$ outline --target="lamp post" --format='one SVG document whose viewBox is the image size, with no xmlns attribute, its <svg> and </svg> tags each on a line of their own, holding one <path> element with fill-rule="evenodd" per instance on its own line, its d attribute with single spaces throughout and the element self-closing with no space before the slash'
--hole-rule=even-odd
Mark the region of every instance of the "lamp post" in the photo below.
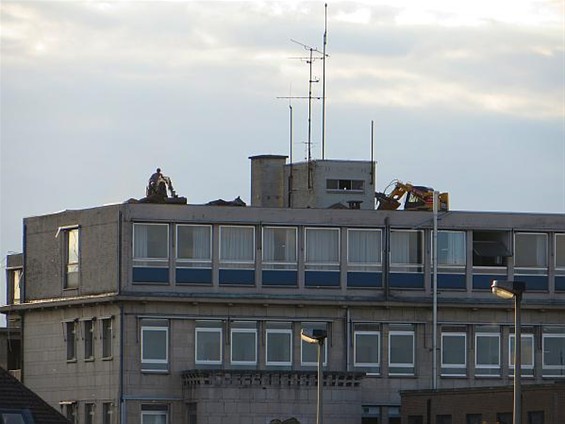
<svg viewBox="0 0 565 424">
<path fill-rule="evenodd" d="M 322 369 L 322 365 L 323 361 L 322 356 L 322 350 L 324 342 L 327 337 L 327 331 L 319 329 L 308 330 L 306 329 L 302 329 L 301 334 L 301 339 L 306 342 L 312 344 L 317 344 L 318 346 L 317 350 L 318 368 L 317 395 L 317 407 L 316 424 L 322 424 L 323 420 L 322 413 L 322 386 L 323 382 Z"/>
<path fill-rule="evenodd" d="M 505 281 L 493 280 L 491 287 L 492 293 L 499 297 L 506 299 L 514 299 L 515 303 L 515 332 L 514 355 L 514 387 L 513 416 L 514 424 L 521 424 L 521 420 L 522 416 L 521 411 L 521 326 L 521 305 L 522 295 L 525 290 L 525 283 L 521 281 Z"/>
</svg>

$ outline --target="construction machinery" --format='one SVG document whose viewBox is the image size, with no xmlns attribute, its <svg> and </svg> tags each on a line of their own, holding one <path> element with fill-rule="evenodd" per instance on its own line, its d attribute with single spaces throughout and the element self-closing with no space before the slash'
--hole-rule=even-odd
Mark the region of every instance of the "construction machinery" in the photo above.
<svg viewBox="0 0 565 424">
<path fill-rule="evenodd" d="M 179 204 L 186 204 L 187 201 L 186 197 L 179 197 L 175 191 L 172 182 L 170 178 L 162 174 L 160 169 L 158 168 L 156 172 L 150 177 L 146 190 L 146 197 L 138 201 L 141 203 L 156 203 Z M 168 196 L 167 190 L 169 192 Z"/>
<path fill-rule="evenodd" d="M 417 186 L 407 183 L 403 183 L 395 179 L 384 191 L 375 193 L 376 198 L 378 203 L 377 210 L 397 210 L 401 205 L 402 198 L 405 197 L 403 209 L 415 211 L 432 211 L 433 207 L 434 189 L 429 187 L 421 186 Z M 449 211 L 448 193 L 440 193 L 438 211 Z M 394 187 L 387 195 L 386 190 L 391 187 Z"/>
</svg>

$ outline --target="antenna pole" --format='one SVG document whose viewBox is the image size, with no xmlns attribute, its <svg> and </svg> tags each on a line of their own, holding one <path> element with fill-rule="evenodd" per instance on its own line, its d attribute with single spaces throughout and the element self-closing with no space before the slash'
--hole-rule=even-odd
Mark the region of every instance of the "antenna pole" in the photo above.
<svg viewBox="0 0 565 424">
<path fill-rule="evenodd" d="M 293 179 L 293 110 L 289 100 L 289 159 L 290 163 L 289 170 L 288 193 L 288 207 L 291 208 L 292 206 L 292 201 Z"/>
<path fill-rule="evenodd" d="M 374 154 L 374 122 L 375 121 L 371 120 L 371 182 L 374 186 L 375 184 L 375 173 Z"/>
<path fill-rule="evenodd" d="M 326 56 L 327 34 L 327 2 L 325 6 L 324 34 L 323 37 L 323 52 L 322 57 L 323 57 L 322 88 L 322 138 L 321 142 L 322 148 L 322 160 L 326 159 L 325 158 L 325 143 L 326 121 L 326 111 L 325 107 L 326 101 Z"/>
</svg>

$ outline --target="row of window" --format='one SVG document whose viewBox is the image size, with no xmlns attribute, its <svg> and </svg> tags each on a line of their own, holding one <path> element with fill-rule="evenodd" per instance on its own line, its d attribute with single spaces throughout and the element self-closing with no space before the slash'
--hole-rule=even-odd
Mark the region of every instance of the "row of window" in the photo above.
<svg viewBox="0 0 565 424">
<path fill-rule="evenodd" d="M 96 424 L 100 423 L 105 424 L 114 424 L 115 422 L 114 418 L 115 412 L 114 404 L 111 402 L 103 402 L 99 404 L 92 402 L 79 403 L 75 401 L 63 401 L 60 404 L 62 414 L 68 419 L 71 424 L 76 424 L 80 423 L 89 424 Z M 82 414 L 83 419 L 79 418 Z"/>
<path fill-rule="evenodd" d="M 220 225 L 219 230 L 219 258 L 221 263 L 237 267 L 253 267 L 258 243 L 262 252 L 262 261 L 264 269 L 296 269 L 298 256 L 298 227 L 266 226 L 261 228 L 261 240 L 256 239 L 256 226 L 236 226 Z M 338 269 L 340 262 L 340 238 L 342 233 L 339 228 L 323 228 L 305 227 L 304 232 L 304 259 L 307 269 Z M 210 263 L 212 259 L 212 239 L 213 229 L 211 225 L 199 225 L 177 224 L 175 230 L 176 261 L 190 267 Z M 348 265 L 353 268 L 357 267 L 361 270 L 379 269 L 383 259 L 383 231 L 379 229 L 348 228 L 345 233 Z M 151 264 L 161 261 L 166 265 L 169 257 L 169 224 L 145 223 L 134 223 L 133 256 L 138 265 Z M 515 232 L 514 237 L 514 267 L 525 273 L 535 273 L 539 270 L 548 270 L 548 233 Z M 408 230 L 392 229 L 390 233 L 390 264 L 402 270 L 421 271 L 424 257 L 423 230 Z M 505 232 L 473 232 L 473 266 L 506 266 L 506 257 L 511 256 L 508 242 L 500 238 L 500 234 L 509 235 Z M 438 231 L 438 266 L 464 268 L 467 261 L 467 231 Z M 565 234 L 554 234 L 555 268 L 565 270 Z"/>
<path fill-rule="evenodd" d="M 545 411 L 527 411 L 527 424 L 545 424 Z M 487 422 L 483 419 L 483 415 L 479 413 L 465 414 L 465 424 L 483 424 Z M 496 413 L 496 424 L 512 424 L 513 420 L 512 413 L 508 412 L 500 413 Z M 456 422 L 451 414 L 440 414 L 435 416 L 435 424 L 451 424 Z M 410 424 L 424 424 L 424 417 L 420 415 L 409 415 L 407 423 Z"/>
<path fill-rule="evenodd" d="M 194 362 L 196 366 L 219 366 L 223 364 L 234 366 L 255 367 L 259 365 L 260 355 L 264 355 L 264 364 L 268 367 L 291 367 L 298 364 L 293 359 L 294 343 L 300 343 L 299 365 L 308 367 L 317 365 L 317 346 L 301 341 L 299 329 L 322 329 L 327 331 L 329 323 L 301 323 L 299 327 L 289 322 L 232 321 L 228 323 L 220 321 L 196 321 L 194 332 Z M 381 371 L 383 351 L 382 336 L 386 337 L 387 373 L 391 376 L 412 376 L 416 374 L 416 329 L 414 325 L 401 324 L 355 323 L 352 329 L 352 351 L 353 365 L 356 369 L 379 375 Z M 474 326 L 474 348 L 470 348 L 467 328 L 445 327 L 441 333 L 441 375 L 445 377 L 467 377 L 469 373 L 468 363 L 474 360 L 474 376 L 479 377 L 500 377 L 502 373 L 502 336 L 500 326 Z M 539 339 L 541 346 L 537 350 L 533 332 L 528 333 L 526 328 L 522 337 L 522 372 L 524 376 L 534 376 L 536 351 L 541 355 L 542 377 L 565 377 L 565 327 L 544 327 Z M 141 328 L 141 362 L 143 371 L 167 372 L 169 368 L 170 329 L 168 320 L 143 320 Z M 508 372 L 513 376 L 514 360 L 513 356 L 515 339 L 513 334 L 508 335 Z M 328 348 L 332 343 L 331 332 L 328 341 L 324 344 L 323 363 L 327 366 Z M 263 334 L 263 339 L 259 341 L 259 334 Z"/>
<path fill-rule="evenodd" d="M 64 322 L 64 337 L 66 345 L 66 357 L 67 361 L 77 361 L 78 346 L 81 341 L 83 345 L 83 360 L 92 362 L 99 353 L 101 359 L 109 360 L 113 357 L 112 346 L 113 331 L 112 326 L 113 319 L 110 316 L 98 319 L 94 318 L 68 321 Z M 100 348 L 97 352 L 96 346 L 97 340 L 100 344 Z"/>
</svg>

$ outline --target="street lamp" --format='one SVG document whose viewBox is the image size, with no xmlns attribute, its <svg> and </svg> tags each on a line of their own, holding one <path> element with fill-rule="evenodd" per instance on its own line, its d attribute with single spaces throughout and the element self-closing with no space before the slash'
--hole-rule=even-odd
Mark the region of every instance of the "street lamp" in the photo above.
<svg viewBox="0 0 565 424">
<path fill-rule="evenodd" d="M 525 290 L 525 282 L 519 281 L 505 281 L 493 280 L 491 287 L 493 294 L 504 299 L 510 299 L 514 298 L 515 304 L 515 330 L 514 353 L 514 387 L 513 414 L 514 424 L 521 424 L 521 363 L 521 305 L 522 295 Z"/>
<path fill-rule="evenodd" d="M 322 354 L 322 350 L 324 342 L 327 337 L 327 331 L 319 329 L 302 329 L 301 334 L 301 339 L 306 342 L 312 344 L 317 344 L 318 371 L 317 394 L 317 411 L 316 424 L 322 424 L 323 421 L 322 416 L 322 361 L 323 363 Z"/>
</svg>

